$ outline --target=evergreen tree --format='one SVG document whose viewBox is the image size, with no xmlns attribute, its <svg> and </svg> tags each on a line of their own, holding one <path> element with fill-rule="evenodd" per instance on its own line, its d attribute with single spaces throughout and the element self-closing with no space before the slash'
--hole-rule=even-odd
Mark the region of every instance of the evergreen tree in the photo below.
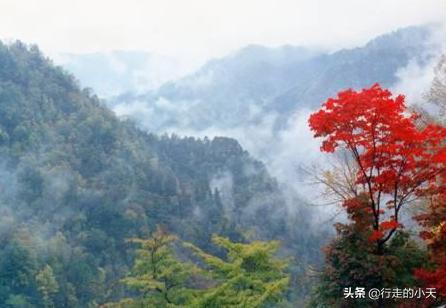
<svg viewBox="0 0 446 308">
<path fill-rule="evenodd" d="M 215 285 L 205 290 L 196 301 L 196 307 L 262 307 L 269 304 L 281 302 L 283 293 L 287 288 L 289 281 L 289 276 L 284 272 L 289 262 L 273 258 L 279 246 L 279 242 L 275 241 L 270 242 L 234 243 L 226 238 L 214 236 L 213 241 L 216 245 L 226 250 L 227 254 L 225 259 L 220 258 L 209 254 L 192 245 L 186 245 L 193 249 L 198 256 L 200 256 L 207 266 L 207 270 Z"/>
<path fill-rule="evenodd" d="M 54 294 L 58 292 L 59 286 L 54 276 L 52 268 L 47 264 L 36 276 L 37 287 L 41 295 L 43 306 L 46 308 L 50 308 L 55 307 L 53 300 Z"/>
<path fill-rule="evenodd" d="M 167 233 L 159 226 L 149 239 L 132 239 L 131 242 L 136 243 L 141 246 L 137 251 L 136 259 L 131 274 L 122 281 L 128 288 L 137 290 L 140 296 L 135 299 L 131 298 L 124 299 L 118 304 L 109 306 L 126 307 L 183 307 L 189 304 L 195 291 L 187 287 L 187 282 L 196 270 L 195 266 L 190 263 L 180 261 L 174 254 L 172 245 L 176 239 L 176 237 Z"/>
</svg>

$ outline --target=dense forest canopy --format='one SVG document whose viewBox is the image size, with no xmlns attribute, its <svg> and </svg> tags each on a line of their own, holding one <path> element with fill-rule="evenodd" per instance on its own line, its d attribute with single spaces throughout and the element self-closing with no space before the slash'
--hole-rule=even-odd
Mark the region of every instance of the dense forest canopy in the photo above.
<svg viewBox="0 0 446 308">
<path fill-rule="evenodd" d="M 212 235 L 217 234 L 238 242 L 278 239 L 282 241 L 281 253 L 299 260 L 287 269 L 292 273 L 291 284 L 295 286 L 287 295 L 292 301 L 308 291 L 309 285 L 299 283 L 305 276 L 305 268 L 309 263 L 316 265 L 320 259 L 319 249 L 325 235 L 313 233 L 309 219 L 303 215 L 288 215 L 283 196 L 275 180 L 270 176 L 262 163 L 253 159 L 235 140 L 222 137 L 212 139 L 180 138 L 174 135 L 155 136 L 138 130 L 132 122 L 119 120 L 98 98 L 87 90 L 82 90 L 75 79 L 42 55 L 37 47 L 17 42 L 9 45 L 0 44 L 0 109 L 1 163 L 0 228 L 0 306 L 15 307 L 87 307 L 113 301 L 128 291 L 120 282 L 132 267 L 135 250 L 126 242 L 129 238 L 148 237 L 158 224 L 205 251 L 222 256 L 223 251 L 211 242 Z"/>
</svg>

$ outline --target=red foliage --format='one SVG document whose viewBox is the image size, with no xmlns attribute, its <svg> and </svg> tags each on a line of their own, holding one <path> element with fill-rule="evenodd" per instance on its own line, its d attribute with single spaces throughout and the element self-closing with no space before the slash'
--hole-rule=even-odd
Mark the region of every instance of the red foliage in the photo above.
<svg viewBox="0 0 446 308">
<path fill-rule="evenodd" d="M 425 283 L 426 287 L 435 288 L 436 290 L 437 296 L 441 296 L 444 299 L 446 299 L 446 264 L 442 264 L 444 265 L 439 266 L 436 270 L 430 271 L 423 269 L 419 269 L 415 271 L 416 277 L 421 280 Z"/>
<path fill-rule="evenodd" d="M 425 240 L 429 250 L 431 258 L 436 267 L 433 270 L 419 269 L 414 274 L 429 287 L 436 288 L 438 293 L 446 300 L 446 193 L 440 193 L 431 197 L 427 214 L 419 215 L 417 218 L 422 226 L 426 229 L 419 234 Z"/>
<path fill-rule="evenodd" d="M 401 224 L 397 222 L 394 220 L 390 220 L 392 221 L 384 221 L 380 223 L 380 229 L 383 230 L 395 229 L 396 228 Z"/>
<path fill-rule="evenodd" d="M 383 236 L 384 235 L 382 231 L 378 230 L 373 230 L 369 238 L 369 241 L 373 242 L 376 241 L 380 240 Z"/>
<path fill-rule="evenodd" d="M 350 152 L 358 168 L 357 184 L 368 199 L 366 204 L 373 218 L 370 223 L 372 235 L 369 240 L 376 241 L 379 247 L 389 240 L 399 226 L 398 217 L 401 208 L 410 198 L 421 194 L 425 192 L 439 189 L 436 184 L 444 172 L 446 160 L 446 149 L 442 142 L 446 137 L 446 129 L 440 126 L 431 124 L 419 129 L 416 124 L 417 115 L 409 113 L 406 109 L 403 96 L 392 97 L 392 93 L 376 84 L 370 88 L 359 91 L 349 90 L 340 92 L 336 98 L 329 98 L 320 110 L 310 116 L 309 124 L 316 137 L 323 137 L 321 151 L 328 152 L 334 152 L 339 148 Z M 348 199 L 344 205 L 348 211 L 357 209 L 359 204 Z"/>
</svg>

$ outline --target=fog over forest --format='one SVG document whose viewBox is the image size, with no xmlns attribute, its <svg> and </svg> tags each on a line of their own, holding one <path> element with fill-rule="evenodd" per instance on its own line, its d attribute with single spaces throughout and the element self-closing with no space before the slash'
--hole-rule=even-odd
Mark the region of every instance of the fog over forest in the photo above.
<svg viewBox="0 0 446 308">
<path fill-rule="evenodd" d="M 43 0 L 35 3 L 6 0 L 0 6 L 0 308 L 100 307 L 104 308 L 165 307 L 441 307 L 446 304 L 446 33 L 446 3 L 432 0 L 362 2 L 351 0 L 334 1 L 230 1 L 211 3 L 203 0 L 154 2 L 76 1 Z"/>
<path fill-rule="evenodd" d="M 333 95 L 340 89 L 352 87 L 358 89 L 378 82 L 398 93 L 406 95 L 409 104 L 427 105 L 426 99 L 422 96 L 430 87 L 434 74 L 434 69 L 444 48 L 445 29 L 440 24 L 430 25 L 400 29 L 376 38 L 357 48 L 330 52 L 302 47 L 288 46 L 273 48 L 253 45 L 248 46 L 225 57 L 212 60 L 188 75 L 179 78 L 173 75 L 171 81 L 142 93 L 139 86 L 130 84 L 117 95 L 104 96 L 105 102 L 119 117 L 132 119 L 141 127 L 150 132 L 202 137 L 227 136 L 237 139 L 252 155 L 265 162 L 270 171 L 281 183 L 289 193 L 294 192 L 308 202 L 325 203 L 317 199 L 320 194 L 307 174 L 315 165 L 324 164 L 327 158 L 318 151 L 319 141 L 314 138 L 307 125 L 308 116 L 324 99 Z M 100 75 L 112 72 L 116 66 L 121 67 L 114 71 L 115 82 L 121 78 L 126 82 L 138 82 L 136 77 L 140 72 L 141 66 L 133 70 L 135 59 L 130 52 L 114 52 L 110 54 L 80 55 L 71 55 L 71 60 L 62 64 L 77 74 L 82 84 L 93 88 L 108 84 L 110 79 L 105 79 Z M 92 57 L 98 58 L 100 67 L 96 68 L 91 61 Z M 146 69 L 146 74 L 156 74 L 157 70 Z M 144 63 L 148 63 L 151 54 L 145 54 Z M 292 208 L 294 198 L 290 198 Z M 321 214 L 327 212 L 326 207 Z"/>
</svg>

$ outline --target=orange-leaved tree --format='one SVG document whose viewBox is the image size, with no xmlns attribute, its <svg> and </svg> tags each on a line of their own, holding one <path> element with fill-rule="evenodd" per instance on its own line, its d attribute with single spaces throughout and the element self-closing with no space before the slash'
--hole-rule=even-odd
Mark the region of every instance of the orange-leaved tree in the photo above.
<svg viewBox="0 0 446 308">
<path fill-rule="evenodd" d="M 323 138 L 321 150 L 329 153 L 341 150 L 350 153 L 357 168 L 356 182 L 358 195 L 351 200 L 345 200 L 344 205 L 348 211 L 363 211 L 364 216 L 357 213 L 356 217 L 367 217 L 370 231 L 369 241 L 376 243 L 376 254 L 383 254 L 386 243 L 401 225 L 399 218 L 401 209 L 427 190 L 435 189 L 439 180 L 444 174 L 446 163 L 446 149 L 442 141 L 446 138 L 446 129 L 440 125 L 430 124 L 419 127 L 416 122 L 417 116 L 406 109 L 404 95 L 394 97 L 389 90 L 381 88 L 378 83 L 369 88 L 357 91 L 351 89 L 340 92 L 336 98 L 329 98 L 323 105 L 321 109 L 310 116 L 309 124 L 316 137 Z M 356 206 L 365 202 L 366 206 Z"/>
</svg>

